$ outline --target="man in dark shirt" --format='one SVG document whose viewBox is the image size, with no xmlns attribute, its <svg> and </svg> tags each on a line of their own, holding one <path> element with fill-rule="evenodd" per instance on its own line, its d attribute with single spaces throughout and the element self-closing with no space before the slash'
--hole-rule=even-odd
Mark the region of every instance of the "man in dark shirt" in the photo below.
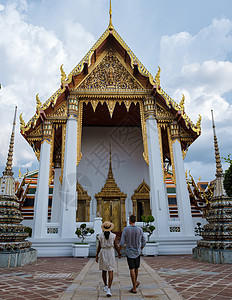
<svg viewBox="0 0 232 300">
<path fill-rule="evenodd" d="M 138 270 L 140 266 L 140 257 L 141 251 L 144 247 L 146 243 L 145 238 L 143 232 L 141 228 L 137 226 L 135 226 L 136 217 L 133 215 L 131 215 L 129 220 L 130 226 L 124 228 L 122 235 L 121 240 L 119 244 L 120 248 L 125 244 L 126 244 L 126 251 L 127 261 L 129 266 L 131 279 L 133 286 L 133 288 L 129 291 L 132 293 L 137 293 L 136 289 L 139 285 L 140 284 L 137 280 L 138 274 Z"/>
</svg>

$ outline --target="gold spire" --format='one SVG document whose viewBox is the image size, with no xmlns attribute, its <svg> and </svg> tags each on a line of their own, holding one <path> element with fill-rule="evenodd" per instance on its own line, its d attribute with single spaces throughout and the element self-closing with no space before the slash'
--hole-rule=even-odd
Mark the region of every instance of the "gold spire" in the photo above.
<svg viewBox="0 0 232 300">
<path fill-rule="evenodd" d="M 111 0 L 110 1 L 110 9 L 109 11 L 110 19 L 108 28 L 111 32 L 114 28 L 112 22 L 112 11 Z"/>
<path fill-rule="evenodd" d="M 213 110 L 211 110 L 212 118 L 212 123 L 214 138 L 215 157 L 216 161 L 216 176 L 219 175 L 221 175 L 223 172 L 221 162 L 219 150 L 217 138 L 216 133 L 214 119 L 213 114 Z"/>
<path fill-rule="evenodd" d="M 15 133 L 16 117 L 17 109 L 17 105 L 15 108 L 15 112 L 14 116 L 12 132 L 10 142 L 8 154 L 5 170 L 3 173 L 3 175 L 8 175 L 13 176 L 12 168 L 13 156 L 14 139 Z"/>
<path fill-rule="evenodd" d="M 109 148 L 110 152 L 110 156 L 109 167 L 108 178 L 113 179 L 112 165 L 111 150 L 111 144 L 110 142 Z"/>
</svg>

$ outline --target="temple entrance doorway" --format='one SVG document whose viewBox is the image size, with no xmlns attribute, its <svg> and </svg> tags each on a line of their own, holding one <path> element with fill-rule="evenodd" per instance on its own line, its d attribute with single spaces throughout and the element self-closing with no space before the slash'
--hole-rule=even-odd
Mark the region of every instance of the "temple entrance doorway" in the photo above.
<svg viewBox="0 0 232 300">
<path fill-rule="evenodd" d="M 133 213 L 136 217 L 138 222 L 140 222 L 143 220 L 141 219 L 142 215 L 146 215 L 145 216 L 151 215 L 150 202 L 150 188 L 147 183 L 143 180 L 143 181 L 135 191 L 131 198 L 133 203 Z"/>
</svg>

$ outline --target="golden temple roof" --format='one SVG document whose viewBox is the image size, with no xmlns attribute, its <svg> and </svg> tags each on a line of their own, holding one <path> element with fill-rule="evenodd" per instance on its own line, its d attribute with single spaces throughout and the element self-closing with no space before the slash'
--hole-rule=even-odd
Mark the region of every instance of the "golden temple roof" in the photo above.
<svg viewBox="0 0 232 300">
<path fill-rule="evenodd" d="M 177 111 L 181 111 L 182 118 L 183 118 L 187 127 L 192 129 L 198 135 L 200 135 L 201 129 L 201 116 L 196 124 L 196 126 L 189 118 L 184 111 L 183 101 L 180 101 L 180 105 L 176 102 L 161 88 L 160 83 L 160 74 L 161 70 L 158 66 L 158 71 L 154 79 L 152 75 L 135 55 L 115 29 L 112 24 L 112 17 L 111 0 L 110 2 L 110 17 L 109 26 L 83 58 L 74 69 L 70 72 L 68 76 L 64 73 L 63 66 L 62 64 L 60 68 L 61 72 L 61 87 L 46 101 L 42 105 L 37 93 L 36 100 L 37 105 L 36 108 L 36 114 L 25 124 L 21 113 L 20 117 L 21 131 L 23 134 L 31 128 L 35 126 L 37 121 L 39 118 L 41 109 L 43 112 L 50 106 L 54 107 L 60 95 L 64 93 L 67 85 L 69 85 L 72 81 L 73 76 L 77 76 L 83 71 L 86 64 L 89 68 L 91 65 L 91 59 L 94 53 L 105 41 L 110 35 L 114 37 L 116 41 L 117 41 L 130 57 L 130 63 L 132 70 L 136 66 L 138 70 L 141 75 L 148 78 L 150 84 L 156 88 L 157 93 L 161 95 L 164 100 L 169 108 L 173 107 Z"/>
</svg>

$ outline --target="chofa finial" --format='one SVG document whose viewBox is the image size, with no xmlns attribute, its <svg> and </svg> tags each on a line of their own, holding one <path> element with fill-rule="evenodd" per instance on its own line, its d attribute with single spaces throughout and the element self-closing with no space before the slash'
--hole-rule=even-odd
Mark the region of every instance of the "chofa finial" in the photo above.
<svg viewBox="0 0 232 300">
<path fill-rule="evenodd" d="M 108 28 L 111 32 L 114 28 L 112 22 L 112 11 L 111 0 L 110 1 L 110 9 L 109 11 L 110 19 Z"/>
</svg>

